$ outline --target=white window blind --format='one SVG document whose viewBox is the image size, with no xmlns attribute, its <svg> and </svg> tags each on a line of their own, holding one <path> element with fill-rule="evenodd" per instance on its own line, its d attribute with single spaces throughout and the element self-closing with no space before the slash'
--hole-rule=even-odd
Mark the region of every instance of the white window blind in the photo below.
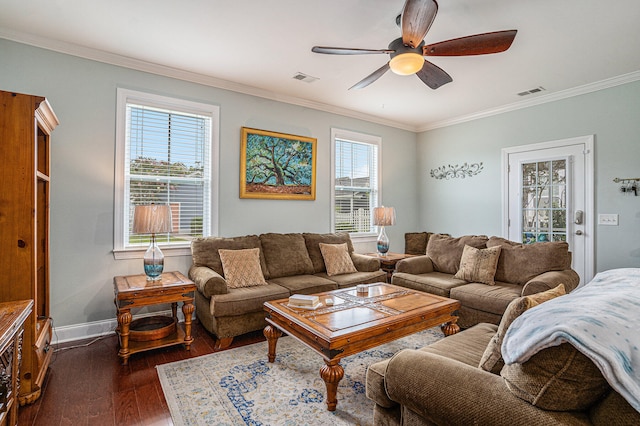
<svg viewBox="0 0 640 426">
<path fill-rule="evenodd" d="M 342 135 L 338 132 L 333 136 L 334 150 L 334 174 L 333 225 L 334 231 L 346 231 L 352 233 L 370 233 L 375 231 L 372 221 L 372 209 L 378 205 L 379 192 L 378 187 L 379 164 L 378 159 L 378 144 L 365 141 L 365 135 L 352 134 Z"/>
<path fill-rule="evenodd" d="M 169 204 L 172 214 L 171 232 L 164 235 L 156 235 L 157 242 L 165 247 L 178 246 L 188 246 L 194 237 L 211 235 L 212 213 L 212 181 L 212 154 L 214 118 L 210 111 L 196 111 L 190 103 L 189 107 L 180 108 L 180 101 L 165 105 L 151 98 L 146 103 L 144 98 L 128 96 L 124 102 L 124 139 L 122 148 L 122 185 L 121 220 L 120 239 L 116 238 L 115 251 L 148 246 L 149 235 L 137 235 L 132 233 L 134 206 L 149 204 Z"/>
</svg>

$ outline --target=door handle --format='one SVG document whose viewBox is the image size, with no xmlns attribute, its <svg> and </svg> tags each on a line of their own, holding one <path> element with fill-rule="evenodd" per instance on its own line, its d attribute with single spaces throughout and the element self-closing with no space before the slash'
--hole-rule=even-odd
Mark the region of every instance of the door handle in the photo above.
<svg viewBox="0 0 640 426">
<path fill-rule="evenodd" d="M 579 235 L 583 235 L 583 231 L 579 230 L 578 230 L 574 232 L 576 233 L 574 234 Z"/>
</svg>

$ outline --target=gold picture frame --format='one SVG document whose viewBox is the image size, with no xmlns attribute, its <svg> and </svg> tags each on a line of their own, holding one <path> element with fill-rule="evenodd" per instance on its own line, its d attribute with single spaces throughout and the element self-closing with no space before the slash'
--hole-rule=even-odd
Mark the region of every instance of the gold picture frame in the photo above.
<svg viewBox="0 0 640 426">
<path fill-rule="evenodd" d="M 314 138 L 242 127 L 241 134 L 240 185 L 240 198 L 299 200 L 315 200 L 316 194 L 316 150 L 317 140 Z"/>
</svg>

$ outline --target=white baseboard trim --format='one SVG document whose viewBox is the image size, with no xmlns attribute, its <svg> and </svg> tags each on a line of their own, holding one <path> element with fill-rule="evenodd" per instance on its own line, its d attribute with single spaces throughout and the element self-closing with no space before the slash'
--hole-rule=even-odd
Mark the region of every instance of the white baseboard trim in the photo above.
<svg viewBox="0 0 640 426">
<path fill-rule="evenodd" d="M 117 318 L 67 326 L 53 327 L 52 345 L 80 340 L 89 339 L 114 334 L 117 326 Z M 133 320 L 140 318 L 151 316 L 162 315 L 171 316 L 171 311 L 169 310 L 142 314 L 134 316 Z M 185 320 L 181 311 L 178 309 L 178 319 L 181 323 Z"/>
</svg>

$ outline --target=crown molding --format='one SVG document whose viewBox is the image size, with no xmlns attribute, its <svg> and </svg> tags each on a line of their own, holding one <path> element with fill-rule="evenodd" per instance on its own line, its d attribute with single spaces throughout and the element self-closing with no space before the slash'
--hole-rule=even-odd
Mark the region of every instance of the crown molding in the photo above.
<svg viewBox="0 0 640 426">
<path fill-rule="evenodd" d="M 267 90 L 205 75 L 132 58 L 78 45 L 0 28 L 0 37 L 12 41 L 65 54 L 108 64 L 176 79 L 272 100 L 366 121 L 413 132 L 417 132 L 417 127 L 407 124 L 355 111 L 349 109 L 310 100 L 282 94 Z"/>
<path fill-rule="evenodd" d="M 418 128 L 417 132 L 422 132 L 426 131 L 458 124 L 526 108 L 594 92 L 633 82 L 640 80 L 640 71 L 636 71 L 627 74 L 576 87 L 544 95 L 524 101 L 517 102 L 455 118 L 432 123 L 426 125 Z"/>
<path fill-rule="evenodd" d="M 0 38 L 82 58 L 117 66 L 217 88 L 335 114 L 417 133 L 450 126 L 564 99 L 597 91 L 640 80 L 640 71 L 634 72 L 565 90 L 544 95 L 531 99 L 517 102 L 454 118 L 426 124 L 422 126 L 415 126 L 352 110 L 306 99 L 280 94 L 275 92 L 196 73 L 132 58 L 74 44 L 0 28 Z"/>
</svg>

